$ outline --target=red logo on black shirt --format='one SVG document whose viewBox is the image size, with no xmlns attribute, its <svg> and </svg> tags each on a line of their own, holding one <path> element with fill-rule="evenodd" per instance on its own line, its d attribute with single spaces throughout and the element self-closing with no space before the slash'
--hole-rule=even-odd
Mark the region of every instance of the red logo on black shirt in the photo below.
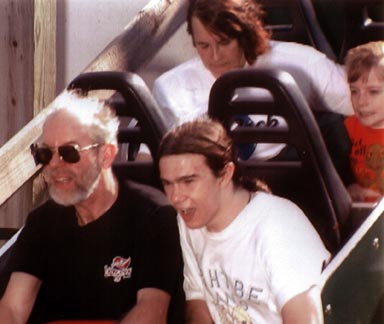
<svg viewBox="0 0 384 324">
<path fill-rule="evenodd" d="M 117 256 L 115 257 L 114 257 L 110 266 L 105 265 L 104 268 L 104 276 L 105 278 L 112 277 L 114 282 L 119 282 L 123 279 L 127 279 L 131 278 L 132 271 L 132 267 L 129 267 L 131 263 L 131 257 L 127 258 L 119 257 L 121 256 Z"/>
</svg>

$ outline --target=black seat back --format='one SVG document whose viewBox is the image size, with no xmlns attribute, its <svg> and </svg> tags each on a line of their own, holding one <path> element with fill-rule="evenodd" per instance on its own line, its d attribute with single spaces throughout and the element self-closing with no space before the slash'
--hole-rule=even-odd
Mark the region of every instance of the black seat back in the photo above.
<svg viewBox="0 0 384 324">
<path fill-rule="evenodd" d="M 235 143 L 284 143 L 296 149 L 297 159 L 290 161 L 285 160 L 281 161 L 275 160 L 262 161 L 255 159 L 244 161 L 239 161 L 239 166 L 245 169 L 246 173 L 257 177 L 267 182 L 275 194 L 286 197 L 296 203 L 301 207 L 317 229 L 329 249 L 333 252 L 339 248 L 342 239 L 339 226 L 346 224 L 351 206 L 351 200 L 332 163 L 313 115 L 306 101 L 291 75 L 286 72 L 274 70 L 265 70 L 243 69 L 226 73 L 216 81 L 211 90 L 209 102 L 209 115 L 222 121 L 233 137 Z M 268 123 L 261 127 L 233 127 L 232 120 L 235 115 L 252 115 L 282 116 L 288 125 L 276 127 L 269 127 Z M 255 94 L 250 91 L 250 87 L 269 91 L 267 96 Z"/>
<path fill-rule="evenodd" d="M 260 2 L 265 10 L 266 12 L 266 19 L 265 20 L 266 28 L 272 32 L 272 39 L 284 41 L 296 42 L 312 46 L 327 55 L 330 59 L 335 60 L 336 56 L 318 21 L 314 7 L 311 0 L 261 0 Z"/>
<path fill-rule="evenodd" d="M 343 62 L 346 54 L 352 47 L 372 41 L 384 40 L 384 4 L 383 0 L 344 0 L 345 20 L 345 26 L 342 41 L 339 60 Z"/>
<path fill-rule="evenodd" d="M 114 171 L 120 177 L 128 178 L 138 182 L 153 185 L 160 188 L 160 183 L 154 172 L 155 172 L 152 160 L 137 160 L 136 157 L 140 144 L 145 144 L 148 148 L 151 155 L 155 157 L 160 140 L 166 131 L 166 124 L 162 112 L 157 105 L 145 83 L 138 75 L 130 72 L 121 72 L 109 71 L 107 72 L 93 72 L 81 74 L 77 77 L 69 84 L 68 89 L 79 89 L 86 92 L 93 90 L 116 90 L 117 92 L 109 101 L 110 105 L 115 109 L 117 114 L 121 120 L 118 136 L 121 152 L 114 164 Z"/>
</svg>

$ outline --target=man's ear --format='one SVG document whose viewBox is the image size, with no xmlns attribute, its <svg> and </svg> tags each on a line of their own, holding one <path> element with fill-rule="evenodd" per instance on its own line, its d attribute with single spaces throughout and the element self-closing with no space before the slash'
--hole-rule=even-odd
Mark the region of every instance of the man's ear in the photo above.
<svg viewBox="0 0 384 324">
<path fill-rule="evenodd" d="M 101 164 L 103 168 L 109 168 L 113 163 L 117 154 L 117 148 L 115 145 L 111 144 L 105 144 L 101 147 L 100 152 Z"/>
<path fill-rule="evenodd" d="M 225 166 L 222 172 L 221 180 L 221 184 L 224 186 L 228 185 L 232 180 L 235 170 L 235 164 L 232 162 L 228 162 Z"/>
</svg>

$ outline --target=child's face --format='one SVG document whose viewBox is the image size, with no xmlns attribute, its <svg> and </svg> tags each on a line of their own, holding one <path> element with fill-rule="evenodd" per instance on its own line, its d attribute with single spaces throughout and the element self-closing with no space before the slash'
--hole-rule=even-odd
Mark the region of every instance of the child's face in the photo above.
<svg viewBox="0 0 384 324">
<path fill-rule="evenodd" d="M 356 82 L 350 83 L 351 94 L 351 98 L 355 114 L 362 124 L 368 127 L 375 128 L 384 128 L 384 80 L 379 80 L 374 68 L 367 73 L 363 74 Z"/>
</svg>

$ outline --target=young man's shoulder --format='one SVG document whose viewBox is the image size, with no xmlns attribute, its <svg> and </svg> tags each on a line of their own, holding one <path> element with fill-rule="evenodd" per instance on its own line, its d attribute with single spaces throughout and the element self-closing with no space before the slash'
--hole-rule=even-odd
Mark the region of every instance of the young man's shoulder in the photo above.
<svg viewBox="0 0 384 324">
<path fill-rule="evenodd" d="M 269 194 L 264 192 L 258 192 L 254 198 L 253 198 L 250 206 L 253 210 L 258 215 L 259 219 L 266 223 L 285 222 L 290 218 L 300 220 L 306 218 L 305 214 L 303 212 L 299 206 L 294 202 L 288 199 L 273 194 Z"/>
<path fill-rule="evenodd" d="M 289 207 L 295 209 L 299 208 L 298 207 L 294 202 L 283 197 L 268 193 L 260 191 L 261 192 L 257 192 L 257 193 L 253 200 L 252 200 L 255 206 L 259 206 L 261 204 L 265 204 L 274 208 L 275 210 L 275 207 Z M 276 208 L 277 210 L 280 208 Z"/>
</svg>

